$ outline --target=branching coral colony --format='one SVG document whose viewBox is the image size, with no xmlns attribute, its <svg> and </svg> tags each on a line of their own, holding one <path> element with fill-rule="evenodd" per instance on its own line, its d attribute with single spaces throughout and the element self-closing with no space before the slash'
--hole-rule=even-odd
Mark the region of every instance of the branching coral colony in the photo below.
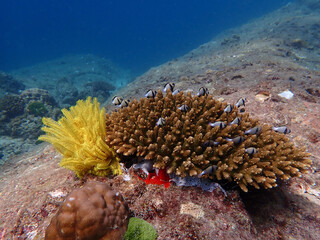
<svg viewBox="0 0 320 240">
<path fill-rule="evenodd" d="M 69 111 L 63 110 L 65 117 L 56 122 L 52 120 L 44 118 L 44 124 L 48 126 L 42 129 L 48 134 L 39 139 L 50 142 L 65 156 L 60 164 L 73 170 L 80 176 L 87 172 L 99 175 L 120 173 L 119 163 L 115 151 L 123 162 L 133 158 L 139 161 L 147 161 L 153 168 L 183 177 L 190 176 L 220 180 L 225 179 L 236 182 L 244 192 L 248 191 L 248 186 L 268 188 L 276 187 L 278 179 L 288 179 L 295 176 L 300 177 L 311 165 L 311 160 L 306 158 L 310 155 L 305 148 L 296 148 L 284 134 L 290 131 L 285 127 L 275 128 L 266 124 L 260 124 L 258 120 L 250 118 L 248 113 L 242 113 L 238 110 L 245 103 L 245 99 L 241 99 L 235 104 L 229 104 L 217 101 L 202 87 L 194 97 L 190 92 L 185 94 L 181 91 L 173 91 L 174 84 L 165 84 L 164 93 L 149 90 L 144 98 L 130 102 L 117 97 L 113 98 L 113 103 L 121 107 L 104 118 L 95 99 L 93 105 L 89 97 L 86 102 L 81 101 Z"/>
<path fill-rule="evenodd" d="M 235 105 L 216 101 L 205 88 L 201 88 L 196 96 L 192 96 L 190 92 L 186 94 L 181 91 L 174 91 L 165 85 L 166 94 L 149 90 L 144 98 L 139 101 L 135 100 L 118 110 L 106 115 L 106 142 L 121 156 L 135 156 L 145 160 L 153 162 L 153 167 L 157 169 L 166 169 L 167 173 L 174 174 L 182 177 L 191 176 L 205 177 L 213 179 L 235 181 L 243 191 L 248 192 L 248 184 L 258 189 L 262 186 L 267 189 L 277 186 L 277 179 L 288 179 L 295 176 L 300 177 L 311 165 L 311 160 L 306 158 L 310 155 L 305 148 L 296 148 L 284 134 L 290 131 L 285 127 L 275 128 L 266 124 L 260 124 L 258 120 L 251 119 L 248 113 L 239 113 L 239 107 L 244 104 L 245 99 L 240 99 Z M 121 105 L 123 99 L 115 97 L 113 101 L 116 105 Z"/>
</svg>

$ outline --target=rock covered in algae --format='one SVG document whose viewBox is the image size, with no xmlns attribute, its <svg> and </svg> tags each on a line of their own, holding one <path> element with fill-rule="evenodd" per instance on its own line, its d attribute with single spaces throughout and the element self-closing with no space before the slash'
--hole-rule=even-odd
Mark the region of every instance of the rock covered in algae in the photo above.
<svg viewBox="0 0 320 240">
<path fill-rule="evenodd" d="M 106 115 L 106 142 L 121 156 L 131 156 L 146 160 L 152 161 L 154 168 L 166 169 L 169 174 L 173 173 L 181 177 L 190 176 L 208 177 L 213 179 L 235 181 L 243 191 L 248 191 L 248 186 L 268 188 L 277 186 L 277 179 L 288 179 L 295 176 L 299 176 L 311 166 L 311 160 L 307 159 L 309 155 L 304 148 L 296 148 L 283 133 L 277 132 L 268 124 L 262 124 L 256 119 L 251 118 L 248 113 L 240 113 L 237 105 L 229 104 L 215 100 L 212 95 L 192 96 L 190 92 L 173 94 L 169 90 L 165 95 L 161 91 L 146 98 L 132 101 L 125 107 Z"/>
</svg>

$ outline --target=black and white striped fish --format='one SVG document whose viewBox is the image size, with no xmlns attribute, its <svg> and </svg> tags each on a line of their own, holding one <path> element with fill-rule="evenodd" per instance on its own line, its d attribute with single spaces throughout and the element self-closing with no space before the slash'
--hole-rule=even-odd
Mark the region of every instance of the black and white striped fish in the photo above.
<svg viewBox="0 0 320 240">
<path fill-rule="evenodd" d="M 239 125 L 241 120 L 241 118 L 237 117 L 229 124 L 231 125 L 235 125 L 233 124 Z"/>
<path fill-rule="evenodd" d="M 243 142 L 245 140 L 243 136 L 239 136 L 231 139 L 229 138 L 225 138 L 226 140 L 234 143 L 235 144 L 239 144 Z"/>
<path fill-rule="evenodd" d="M 126 99 L 128 100 L 123 100 L 120 105 L 119 107 L 121 108 L 128 107 L 130 102 L 130 100 Z"/>
<path fill-rule="evenodd" d="M 163 118 L 159 118 L 156 124 L 158 126 L 163 126 L 165 123 L 165 119 Z"/>
<path fill-rule="evenodd" d="M 213 173 L 217 170 L 217 166 L 215 165 L 210 165 L 212 166 L 207 167 L 204 171 L 199 174 L 198 177 L 200 177 L 204 175 L 213 175 Z"/>
<path fill-rule="evenodd" d="M 154 98 L 156 96 L 157 92 L 157 91 L 150 89 L 146 92 L 145 97 L 150 98 Z"/>
<path fill-rule="evenodd" d="M 286 134 L 291 132 L 291 130 L 285 126 L 280 126 L 282 127 L 273 127 L 273 130 L 280 133 Z"/>
<path fill-rule="evenodd" d="M 198 91 L 197 96 L 200 96 L 198 97 L 203 96 L 208 96 L 209 94 L 209 92 L 207 88 L 203 87 L 201 87 Z"/>
<path fill-rule="evenodd" d="M 233 106 L 230 104 L 229 104 L 224 108 L 224 112 L 229 113 L 233 110 Z"/>
<path fill-rule="evenodd" d="M 218 125 L 220 129 L 222 129 L 226 127 L 226 124 L 224 122 L 218 121 L 217 122 L 211 123 L 208 124 L 212 127 L 217 127 Z"/>
<path fill-rule="evenodd" d="M 253 147 L 248 147 L 250 148 L 246 148 L 245 151 L 247 153 L 250 155 L 255 154 L 257 153 L 257 149 Z"/>
<path fill-rule="evenodd" d="M 174 91 L 175 83 L 167 83 L 164 85 L 163 92 L 167 92 L 169 89 L 172 93 Z"/>
<path fill-rule="evenodd" d="M 206 147 L 211 147 L 219 145 L 219 142 L 217 142 L 212 140 L 208 140 L 203 143 L 203 147 L 208 148 Z"/>
<path fill-rule="evenodd" d="M 244 133 L 247 135 L 259 134 L 261 131 L 261 127 L 257 126 L 255 127 L 254 127 L 250 129 L 245 131 Z"/>
<path fill-rule="evenodd" d="M 114 98 L 113 96 L 112 102 L 114 105 L 119 106 L 123 100 L 123 99 L 117 96 L 115 96 Z"/>
<path fill-rule="evenodd" d="M 176 95 L 182 90 L 179 89 L 177 89 L 173 91 L 172 94 L 172 95 Z"/>
<path fill-rule="evenodd" d="M 185 105 L 183 105 L 177 108 L 182 112 L 187 112 L 189 110 L 189 106 L 188 106 L 184 104 Z"/>
<path fill-rule="evenodd" d="M 245 106 L 245 102 L 248 100 L 245 98 L 240 98 L 235 105 L 235 106 L 239 108 L 241 106 Z"/>
</svg>

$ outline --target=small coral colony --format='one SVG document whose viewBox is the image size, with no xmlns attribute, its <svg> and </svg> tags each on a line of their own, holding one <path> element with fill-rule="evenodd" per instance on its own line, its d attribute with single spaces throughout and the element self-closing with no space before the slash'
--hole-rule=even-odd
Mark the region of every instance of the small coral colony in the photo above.
<svg viewBox="0 0 320 240">
<path fill-rule="evenodd" d="M 214 181 L 223 179 L 237 184 L 243 191 L 247 192 L 249 187 L 269 189 L 277 186 L 277 180 L 298 176 L 310 168 L 311 162 L 305 148 L 296 148 L 285 135 L 291 131 L 285 126 L 273 127 L 267 124 L 261 124 L 257 119 L 253 119 L 243 110 L 247 99 L 241 98 L 234 104 L 229 104 L 214 99 L 204 87 L 200 88 L 197 94 L 185 93 L 179 90 L 174 90 L 174 83 L 167 83 L 162 91 L 149 90 L 141 100 L 125 100 L 119 97 L 114 97 L 112 101 L 118 108 L 109 114 L 102 109 L 96 99 L 92 101 L 90 97 L 85 101 L 79 100 L 76 106 L 62 110 L 64 116 L 58 122 L 44 117 L 43 121 L 46 126 L 42 129 L 47 133 L 39 139 L 52 143 L 63 156 L 60 165 L 73 170 L 80 177 L 87 173 L 98 175 L 119 174 L 121 171 L 120 162 L 135 168 L 140 168 L 148 174 L 160 174 L 172 177 L 187 178 L 204 178 Z"/>
</svg>

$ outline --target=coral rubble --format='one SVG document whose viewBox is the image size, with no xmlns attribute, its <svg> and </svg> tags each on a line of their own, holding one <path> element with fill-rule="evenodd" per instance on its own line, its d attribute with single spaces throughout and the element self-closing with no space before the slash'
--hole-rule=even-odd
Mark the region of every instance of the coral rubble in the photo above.
<svg viewBox="0 0 320 240">
<path fill-rule="evenodd" d="M 309 155 L 304 148 L 296 148 L 283 133 L 273 131 L 273 126 L 260 124 L 258 120 L 250 118 L 248 113 L 240 113 L 235 105 L 221 102 L 214 99 L 212 95 L 192 96 L 190 92 L 186 94 L 181 91 L 177 94 L 172 94 L 170 90 L 164 95 L 160 90 L 155 96 L 131 101 L 128 107 L 125 107 L 106 115 L 106 143 L 114 149 L 120 156 L 133 156 L 154 162 L 154 168 L 165 169 L 169 174 L 173 173 L 181 177 L 194 176 L 208 177 L 213 179 L 235 181 L 243 191 L 248 191 L 248 184 L 258 189 L 262 186 L 267 189 L 277 186 L 277 179 L 288 179 L 295 176 L 299 176 L 311 166 L 311 160 L 307 159 Z M 213 168 L 212 172 L 204 172 L 209 168 Z"/>
<path fill-rule="evenodd" d="M 64 115 L 59 121 L 55 121 L 49 118 L 43 118 L 43 122 L 46 126 L 41 129 L 48 134 L 39 137 L 39 140 L 50 142 L 63 156 L 60 165 L 76 172 L 76 174 L 80 177 L 87 173 L 103 176 L 111 174 L 117 174 L 121 173 L 119 160 L 112 149 L 106 144 L 104 140 L 106 136 L 105 127 L 105 109 L 100 109 L 100 105 L 95 97 L 92 103 L 91 97 L 88 97 L 86 101 L 80 100 L 78 101 L 76 106 L 70 108 L 70 110 L 65 109 L 61 110 Z"/>
<path fill-rule="evenodd" d="M 129 220 L 129 207 L 119 192 L 114 192 L 108 185 L 98 182 L 88 182 L 85 186 L 70 193 L 60 208 L 55 217 L 52 218 L 51 222 L 46 231 L 45 240 L 60 240 L 67 239 L 71 240 L 80 239 L 108 239 L 113 240 L 122 239 L 127 229 Z"/>
</svg>

